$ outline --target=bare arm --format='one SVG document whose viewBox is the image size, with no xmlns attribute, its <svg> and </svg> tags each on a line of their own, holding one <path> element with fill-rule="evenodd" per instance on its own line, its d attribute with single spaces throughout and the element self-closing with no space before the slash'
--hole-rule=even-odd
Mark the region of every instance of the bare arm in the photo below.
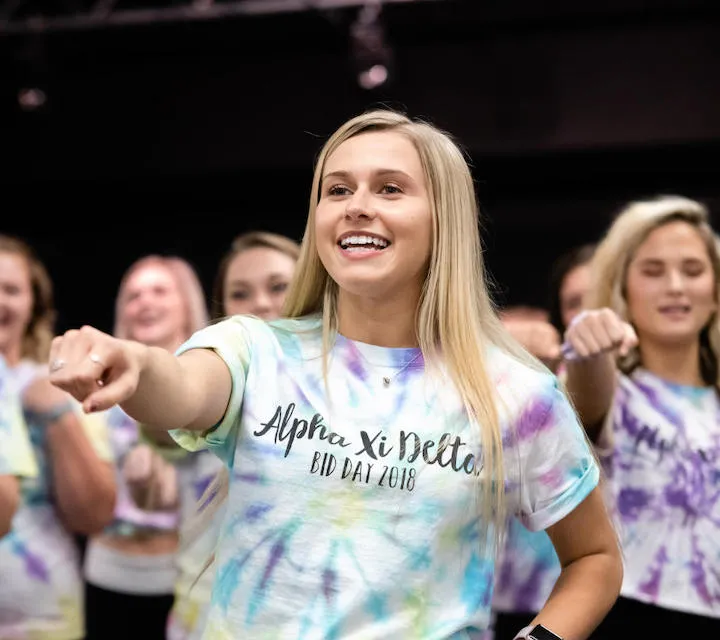
<svg viewBox="0 0 720 640">
<path fill-rule="evenodd" d="M 573 320 L 565 335 L 565 344 L 570 348 L 572 357 L 567 361 L 567 376 L 566 385 L 581 420 L 591 439 L 596 440 L 604 418 L 609 410 L 613 400 L 617 379 L 615 360 L 617 354 L 626 355 L 637 343 L 637 338 L 632 327 L 620 319 L 614 311 L 608 308 L 582 312 Z"/>
<path fill-rule="evenodd" d="M 116 497 L 115 479 L 112 465 L 100 459 L 89 441 L 77 416 L 71 411 L 64 414 L 47 426 L 47 442 L 49 454 L 52 460 L 52 487 L 57 503 L 58 510 L 65 525 L 69 530 L 79 534 L 92 535 L 100 532 L 112 521 Z"/>
<path fill-rule="evenodd" d="M 583 502 L 567 516 L 547 530 L 561 563 L 561 574 L 547 602 L 535 619 L 532 624 L 540 624 L 566 640 L 586 640 L 595 628 L 607 614 L 618 597 L 623 577 L 622 559 L 616 534 L 606 510 L 600 489 L 596 487 Z"/>
<path fill-rule="evenodd" d="M 177 357 L 160 348 L 137 345 L 141 364 L 140 374 L 135 392 L 120 405 L 133 418 L 152 429 L 165 430 L 175 429 L 206 430 L 218 423 L 222 418 L 227 408 L 232 388 L 232 381 L 229 369 L 223 360 L 210 349 L 193 349 Z"/>
<path fill-rule="evenodd" d="M 18 480 L 14 476 L 6 475 L 0 475 L 0 538 L 4 537 L 10 530 L 13 518 L 20 501 L 20 493 Z"/>
<path fill-rule="evenodd" d="M 52 476 L 51 485 L 60 516 L 67 529 L 76 533 L 89 535 L 101 531 L 112 520 L 116 496 L 115 478 L 112 466 L 99 457 L 87 436 L 78 414 L 73 410 L 71 398 L 64 392 L 53 386 L 47 378 L 39 378 L 32 383 L 24 393 L 23 402 L 26 410 L 34 414 L 45 430 L 46 442 Z"/>
<path fill-rule="evenodd" d="M 191 349 L 178 357 L 160 348 L 146 346 L 136 342 L 116 339 L 91 327 L 84 327 L 80 330 L 71 330 L 53 341 L 50 359 L 52 384 L 71 393 L 82 404 L 86 412 L 105 410 L 118 403 L 134 419 L 145 426 L 159 431 L 175 429 L 206 430 L 218 423 L 227 409 L 232 389 L 232 380 L 228 365 L 210 349 Z"/>
<path fill-rule="evenodd" d="M 567 362 L 567 377 L 566 384 L 568 392 L 573 401 L 579 417 L 591 440 L 595 441 L 599 434 L 599 430 L 610 407 L 614 396 L 616 381 L 616 371 L 613 354 L 603 354 L 591 359 Z"/>
</svg>

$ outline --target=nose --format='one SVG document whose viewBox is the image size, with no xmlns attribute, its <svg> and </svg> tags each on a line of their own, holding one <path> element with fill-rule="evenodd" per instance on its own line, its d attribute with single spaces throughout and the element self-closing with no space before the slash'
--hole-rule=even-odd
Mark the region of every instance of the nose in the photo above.
<svg viewBox="0 0 720 640">
<path fill-rule="evenodd" d="M 267 293 L 262 292 L 257 294 L 254 299 L 253 302 L 252 314 L 265 319 L 272 310 L 272 305 L 270 297 Z"/>
<path fill-rule="evenodd" d="M 674 269 L 668 272 L 668 286 L 670 291 L 679 293 L 683 291 L 685 282 L 684 276 L 679 271 Z"/>
<path fill-rule="evenodd" d="M 374 211 L 372 213 L 371 199 L 367 190 L 360 188 L 359 187 L 348 201 L 346 208 L 346 217 L 352 220 L 364 219 L 371 219 L 375 217 Z"/>
</svg>

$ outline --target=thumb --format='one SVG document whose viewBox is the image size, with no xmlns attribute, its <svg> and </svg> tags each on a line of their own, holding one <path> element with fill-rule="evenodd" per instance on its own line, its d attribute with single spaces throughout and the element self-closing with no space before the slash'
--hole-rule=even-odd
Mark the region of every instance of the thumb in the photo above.
<svg viewBox="0 0 720 640">
<path fill-rule="evenodd" d="M 132 370 L 127 370 L 113 380 L 109 381 L 88 396 L 83 402 L 83 409 L 85 413 L 90 413 L 103 411 L 130 398 L 134 393 L 137 387 L 138 376 L 136 372 Z"/>
<path fill-rule="evenodd" d="M 638 337 L 633 327 L 629 323 L 625 323 L 624 328 L 624 335 L 618 352 L 620 356 L 624 357 L 628 355 L 632 349 L 638 345 Z"/>
</svg>

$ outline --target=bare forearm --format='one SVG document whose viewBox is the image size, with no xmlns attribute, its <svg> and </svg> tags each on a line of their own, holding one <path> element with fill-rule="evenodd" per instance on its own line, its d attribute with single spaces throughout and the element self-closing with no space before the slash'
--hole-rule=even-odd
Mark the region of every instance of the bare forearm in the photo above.
<svg viewBox="0 0 720 640">
<path fill-rule="evenodd" d="M 536 618 L 533 624 L 541 624 L 565 640 L 586 640 L 612 607 L 619 591 L 622 580 L 622 566 L 617 555 L 600 553 L 580 558 L 563 569 L 552 593 L 546 604 Z"/>
<path fill-rule="evenodd" d="M 114 476 L 111 466 L 99 458 L 86 436 L 77 416 L 71 413 L 66 413 L 47 427 L 47 444 L 52 462 L 53 486 L 61 516 L 67 527 L 74 532 L 89 535 L 100 531 L 111 522 L 115 505 L 116 493 Z"/>
<path fill-rule="evenodd" d="M 137 346 L 140 352 L 141 371 L 136 390 L 131 397 L 121 403 L 122 408 L 148 430 L 194 429 L 201 430 L 210 428 L 222 418 L 231 392 L 231 378 L 224 362 L 210 350 L 194 349 L 178 357 L 160 348 Z"/>
<path fill-rule="evenodd" d="M 609 354 L 605 354 L 584 360 L 567 362 L 567 389 L 572 399 L 581 420 L 591 438 L 596 436 L 597 429 L 610 408 L 615 390 L 616 378 L 616 371 L 613 356 Z"/>
<path fill-rule="evenodd" d="M 10 530 L 13 517 L 18 506 L 20 499 L 19 484 L 15 477 L 3 474 L 0 478 L 0 538 L 4 537 Z"/>
</svg>

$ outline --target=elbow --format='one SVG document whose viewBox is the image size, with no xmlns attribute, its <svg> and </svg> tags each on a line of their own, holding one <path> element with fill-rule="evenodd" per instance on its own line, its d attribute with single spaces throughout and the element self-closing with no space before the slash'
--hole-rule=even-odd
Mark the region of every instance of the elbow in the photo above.
<svg viewBox="0 0 720 640">
<path fill-rule="evenodd" d="M 12 477 L 1 478 L 0 487 L 0 539 L 9 534 L 12 528 L 12 521 L 20 503 L 20 490 L 16 479 Z"/>
<path fill-rule="evenodd" d="M 620 594 L 624 578 L 624 566 L 621 551 L 619 545 L 610 553 L 608 578 L 609 588 L 614 595 L 613 602 Z"/>
</svg>

